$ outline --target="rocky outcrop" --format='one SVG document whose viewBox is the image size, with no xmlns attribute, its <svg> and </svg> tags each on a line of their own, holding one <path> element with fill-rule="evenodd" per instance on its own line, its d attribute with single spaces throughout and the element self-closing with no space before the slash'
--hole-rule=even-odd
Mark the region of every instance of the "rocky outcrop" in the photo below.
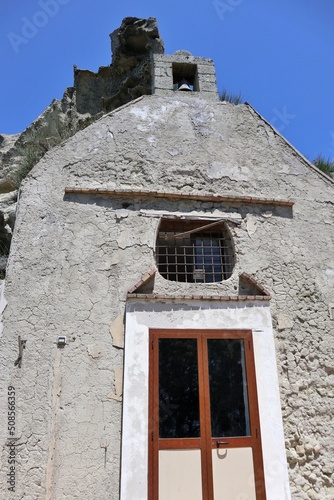
<svg viewBox="0 0 334 500">
<path fill-rule="evenodd" d="M 8 253 L 9 255 L 10 244 L 14 227 L 15 222 L 15 218 L 16 200 L 17 196 L 16 191 L 11 192 L 0 195 L 0 279 L 4 279 Z"/>
<path fill-rule="evenodd" d="M 7 257 L 15 220 L 15 207 L 18 188 L 22 180 L 47 151 L 76 133 L 106 113 L 142 95 L 147 95 L 151 93 L 152 84 L 151 57 L 154 52 L 160 54 L 164 52 L 163 42 L 159 34 L 156 18 L 142 19 L 129 17 L 124 19 L 120 27 L 110 35 L 113 57 L 111 66 L 101 67 L 96 73 L 74 67 L 74 86 L 66 89 L 61 100 L 53 100 L 49 106 L 22 134 L 10 135 L 0 134 L 0 280 L 4 277 Z"/>
<path fill-rule="evenodd" d="M 113 58 L 112 66 L 101 67 L 97 73 L 75 68 L 74 73 L 74 84 L 77 96 L 77 109 L 79 113 L 88 113 L 92 115 L 108 112 L 138 97 L 151 94 L 152 83 L 151 78 L 151 55 L 155 53 L 162 54 L 164 50 L 163 43 L 159 35 L 157 24 L 155 18 L 141 19 L 129 17 L 124 19 L 121 26 L 110 35 Z"/>
</svg>

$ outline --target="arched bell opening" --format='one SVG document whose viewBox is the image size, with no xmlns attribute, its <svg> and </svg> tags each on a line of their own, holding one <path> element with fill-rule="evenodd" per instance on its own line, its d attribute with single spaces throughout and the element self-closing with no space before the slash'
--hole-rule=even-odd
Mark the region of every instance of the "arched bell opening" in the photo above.
<svg viewBox="0 0 334 500">
<path fill-rule="evenodd" d="M 172 63 L 173 79 L 173 86 L 174 90 L 179 91 L 188 91 L 186 92 L 195 91 L 199 91 L 198 76 L 197 64 L 185 63 Z"/>
</svg>

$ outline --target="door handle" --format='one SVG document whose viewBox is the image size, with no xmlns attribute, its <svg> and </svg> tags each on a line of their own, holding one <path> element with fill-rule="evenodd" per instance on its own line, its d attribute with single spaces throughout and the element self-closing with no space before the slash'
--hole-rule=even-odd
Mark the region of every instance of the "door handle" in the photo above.
<svg viewBox="0 0 334 500">
<path fill-rule="evenodd" d="M 228 445 L 229 443 L 230 442 L 221 441 L 217 441 L 217 447 L 219 447 L 223 445 Z"/>
</svg>

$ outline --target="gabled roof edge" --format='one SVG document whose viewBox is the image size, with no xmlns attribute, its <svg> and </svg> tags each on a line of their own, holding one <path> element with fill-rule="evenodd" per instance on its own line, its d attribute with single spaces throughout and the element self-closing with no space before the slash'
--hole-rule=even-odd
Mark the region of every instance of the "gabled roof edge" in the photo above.
<svg viewBox="0 0 334 500">
<path fill-rule="evenodd" d="M 122 105 L 109 112 L 102 115 L 102 116 L 92 123 L 93 124 L 105 118 L 105 117 L 112 116 L 123 109 L 132 105 L 142 100 L 147 95 L 142 95 L 137 98 L 130 101 L 129 102 Z"/>
<path fill-rule="evenodd" d="M 282 138 L 287 145 L 306 163 L 308 167 L 309 167 L 326 180 L 329 180 L 333 185 L 334 183 L 334 179 L 326 174 L 321 170 L 314 165 L 298 150 L 279 132 L 277 130 L 274 126 L 269 123 L 250 103 L 246 102 L 244 104 L 252 111 L 272 129 L 275 134 Z"/>
</svg>

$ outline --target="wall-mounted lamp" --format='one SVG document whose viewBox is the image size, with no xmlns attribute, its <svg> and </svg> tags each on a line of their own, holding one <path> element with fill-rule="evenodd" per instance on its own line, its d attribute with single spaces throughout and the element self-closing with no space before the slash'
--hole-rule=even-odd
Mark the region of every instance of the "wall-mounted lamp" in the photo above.
<svg viewBox="0 0 334 500">
<path fill-rule="evenodd" d="M 57 346 L 60 347 L 64 347 L 66 345 L 67 341 L 67 337 L 65 336 L 58 336 L 57 339 Z"/>
</svg>

